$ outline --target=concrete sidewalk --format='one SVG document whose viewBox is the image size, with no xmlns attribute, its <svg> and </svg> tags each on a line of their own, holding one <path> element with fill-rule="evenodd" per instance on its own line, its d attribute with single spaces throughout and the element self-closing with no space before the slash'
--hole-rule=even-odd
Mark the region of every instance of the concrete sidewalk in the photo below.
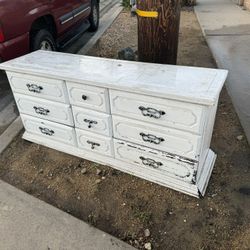
<svg viewBox="0 0 250 250">
<path fill-rule="evenodd" d="M 3 250 L 133 250 L 134 248 L 119 240 L 73 217 L 68 214 L 13 187 L 1 181 L 0 182 L 0 249 Z"/>
<path fill-rule="evenodd" d="M 250 143 L 250 45 L 250 12 L 242 10 L 239 6 L 235 5 L 231 0 L 198 0 L 198 5 L 195 7 L 195 11 L 206 39 L 215 59 L 219 68 L 229 69 L 229 75 L 227 83 L 227 88 L 246 134 L 246 135 Z"/>
</svg>

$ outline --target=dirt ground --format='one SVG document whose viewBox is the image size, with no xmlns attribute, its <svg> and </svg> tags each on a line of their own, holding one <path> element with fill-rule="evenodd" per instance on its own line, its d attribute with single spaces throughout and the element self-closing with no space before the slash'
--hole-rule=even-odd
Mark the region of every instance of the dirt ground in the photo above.
<svg viewBox="0 0 250 250">
<path fill-rule="evenodd" d="M 212 249 L 250 249 L 250 150 L 239 122 L 227 92 L 223 89 L 220 100 L 218 113 L 212 143 L 212 149 L 219 155 L 204 199 L 199 200 L 149 182 L 112 169 L 108 167 L 102 166 L 22 140 L 20 134 L 0 157 L 0 178 L 5 181 L 101 229 L 131 244 L 139 249 L 144 249 L 144 244 L 150 242 L 153 249 L 164 250 L 201 249 L 205 250 Z M 186 10 L 182 12 L 180 42 L 178 63 L 184 65 L 191 65 L 209 67 L 217 67 L 201 32 L 197 19 L 192 11 Z M 116 58 L 118 50 L 129 46 L 136 49 L 136 18 L 132 18 L 124 11 L 89 54 L 98 56 Z M 145 229 L 149 229 L 150 235 L 145 236 Z"/>
</svg>

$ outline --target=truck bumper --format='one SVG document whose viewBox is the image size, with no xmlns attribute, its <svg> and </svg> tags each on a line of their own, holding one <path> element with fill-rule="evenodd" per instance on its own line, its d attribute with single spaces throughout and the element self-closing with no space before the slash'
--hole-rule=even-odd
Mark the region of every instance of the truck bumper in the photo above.
<svg viewBox="0 0 250 250">
<path fill-rule="evenodd" d="M 0 43 L 0 62 L 6 61 L 20 56 L 25 54 L 29 52 L 29 33 L 25 33 L 27 34 L 22 35 L 10 40 Z"/>
</svg>

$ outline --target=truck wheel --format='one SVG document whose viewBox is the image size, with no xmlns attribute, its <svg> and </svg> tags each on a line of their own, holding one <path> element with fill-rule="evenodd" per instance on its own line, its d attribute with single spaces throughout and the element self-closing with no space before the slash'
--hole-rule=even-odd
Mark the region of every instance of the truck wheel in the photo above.
<svg viewBox="0 0 250 250">
<path fill-rule="evenodd" d="M 56 51 L 56 45 L 53 37 L 50 32 L 44 29 L 41 30 L 40 29 L 37 33 L 36 32 L 32 38 L 32 41 L 31 46 L 32 51 L 39 50 Z"/>
<path fill-rule="evenodd" d="M 99 20 L 100 12 L 99 14 L 100 10 L 99 3 L 98 4 L 97 0 L 92 0 L 91 3 L 91 11 L 89 19 L 90 24 L 89 31 L 96 31 L 98 29 L 99 25 Z"/>
</svg>

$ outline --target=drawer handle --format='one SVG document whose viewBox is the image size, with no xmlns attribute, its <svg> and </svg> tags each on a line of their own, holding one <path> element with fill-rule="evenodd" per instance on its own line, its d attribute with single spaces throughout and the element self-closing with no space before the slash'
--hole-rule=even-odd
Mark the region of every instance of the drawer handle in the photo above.
<svg viewBox="0 0 250 250">
<path fill-rule="evenodd" d="M 88 127 L 88 128 L 92 128 L 92 125 L 95 124 L 95 125 L 99 123 L 98 122 L 93 120 L 85 119 L 84 118 L 84 122 L 89 124 Z"/>
<path fill-rule="evenodd" d="M 55 133 L 54 131 L 47 128 L 39 127 L 39 128 L 41 132 L 42 133 L 46 135 L 51 136 Z"/>
<path fill-rule="evenodd" d="M 35 84 L 26 84 L 26 86 L 27 86 L 29 91 L 32 92 L 37 93 L 41 93 L 41 90 L 43 90 L 43 87 Z"/>
<path fill-rule="evenodd" d="M 155 169 L 158 169 L 161 165 L 162 167 L 163 163 L 155 161 L 155 160 L 149 158 L 141 157 L 140 158 L 142 161 L 143 165 L 151 167 Z"/>
<path fill-rule="evenodd" d="M 85 101 L 89 98 L 85 95 L 82 95 L 82 99 Z"/>
<path fill-rule="evenodd" d="M 49 112 L 51 112 L 47 109 L 41 107 L 37 107 L 35 106 L 33 107 L 36 113 L 40 115 L 48 115 Z"/>
<path fill-rule="evenodd" d="M 151 134 L 140 133 L 140 136 L 142 136 L 143 141 L 156 144 L 158 145 L 162 142 L 166 140 L 165 139 L 160 137 L 157 137 Z"/>
<path fill-rule="evenodd" d="M 143 116 L 147 116 L 151 118 L 160 119 L 161 117 L 162 116 L 166 114 L 164 111 L 162 111 L 152 108 L 148 107 L 150 108 L 146 108 L 142 106 L 139 107 L 139 108 L 141 111 Z"/>
<path fill-rule="evenodd" d="M 98 143 L 96 143 L 88 140 L 87 143 L 91 145 L 91 148 L 92 150 L 95 149 L 96 145 L 98 147 L 101 145 Z"/>
</svg>

